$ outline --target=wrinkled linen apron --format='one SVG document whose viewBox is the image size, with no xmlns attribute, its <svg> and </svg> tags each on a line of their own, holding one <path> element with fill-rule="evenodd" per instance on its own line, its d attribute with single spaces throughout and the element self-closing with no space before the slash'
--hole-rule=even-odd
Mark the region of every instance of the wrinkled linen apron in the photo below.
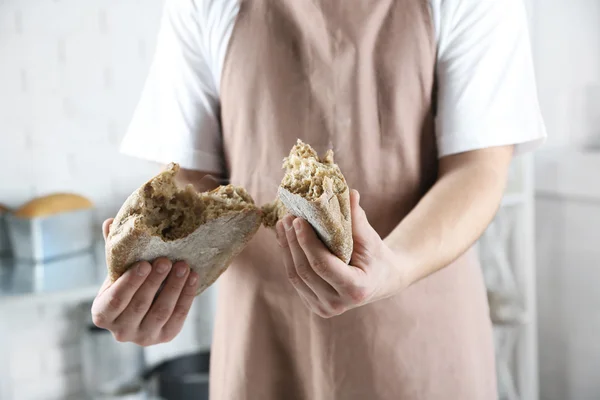
<svg viewBox="0 0 600 400">
<path fill-rule="evenodd" d="M 283 173 L 281 163 L 298 137 L 322 152 L 331 147 L 350 187 L 357 189 L 370 222 L 384 239 L 435 182 L 438 166 L 434 125 L 434 78 L 436 47 L 432 18 L 427 0 L 244 0 L 241 7 L 227 52 L 221 84 L 224 161 L 232 183 L 244 186 L 260 205 L 273 200 Z M 469 251 L 452 265 L 416 284 L 397 296 L 355 309 L 328 320 L 308 311 L 288 280 L 274 233 L 263 228 L 219 281 L 219 296 L 211 365 L 211 400 L 287 400 L 299 399 L 322 400 L 414 399 L 433 400 L 489 400 L 496 398 L 493 344 L 484 284 L 474 251 Z"/>
</svg>

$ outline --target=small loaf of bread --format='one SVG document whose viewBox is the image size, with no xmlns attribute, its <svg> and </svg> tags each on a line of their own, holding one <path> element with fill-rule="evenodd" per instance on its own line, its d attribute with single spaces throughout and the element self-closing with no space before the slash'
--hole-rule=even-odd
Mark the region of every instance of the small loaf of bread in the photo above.
<svg viewBox="0 0 600 400">
<path fill-rule="evenodd" d="M 199 276 L 200 285 L 197 294 L 201 293 L 213 283 L 227 268 L 235 256 L 240 253 L 259 228 L 262 218 L 260 209 L 256 207 L 252 198 L 244 189 L 229 185 L 220 187 L 210 192 L 197 193 L 191 185 L 180 189 L 175 182 L 175 176 L 179 170 L 179 165 L 171 163 L 166 170 L 150 180 L 129 196 L 112 223 L 106 243 L 106 254 L 110 279 L 114 281 L 138 261 L 151 261 L 159 257 L 166 257 L 173 261 L 184 260 Z"/>
<path fill-rule="evenodd" d="M 332 150 L 328 150 L 324 157 L 320 158 L 315 150 L 310 146 L 298 140 L 296 145 L 291 149 L 289 156 L 284 159 L 283 167 L 286 171 L 285 175 L 278 190 L 278 196 L 284 207 L 289 213 L 304 219 L 311 224 L 320 238 L 330 250 L 334 254 L 344 262 L 349 263 L 353 249 L 352 226 L 351 219 L 349 189 L 345 179 L 339 168 L 334 162 Z M 278 218 L 282 212 L 278 206 L 274 206 Z"/>
<path fill-rule="evenodd" d="M 59 193 L 40 197 L 33 199 L 22 206 L 14 212 L 15 216 L 23 218 L 37 218 L 50 216 L 65 212 L 93 208 L 93 203 L 88 199 L 79 195 L 67 193 Z"/>
</svg>

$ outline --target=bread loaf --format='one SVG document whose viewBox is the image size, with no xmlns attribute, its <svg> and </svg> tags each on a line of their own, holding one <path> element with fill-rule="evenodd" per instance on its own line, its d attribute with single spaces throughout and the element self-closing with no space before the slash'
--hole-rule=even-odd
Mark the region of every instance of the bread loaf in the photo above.
<svg viewBox="0 0 600 400">
<path fill-rule="evenodd" d="M 278 190 L 278 195 L 286 210 L 296 216 L 304 219 L 311 224 L 320 238 L 330 250 L 334 254 L 347 264 L 350 260 L 353 248 L 352 230 L 349 189 L 345 179 L 339 168 L 334 162 L 332 150 L 328 150 L 324 157 L 320 159 L 315 149 L 299 140 L 291 150 L 289 156 L 284 159 L 283 166 L 286 172 Z M 280 210 L 275 213 L 279 216 Z"/>
<path fill-rule="evenodd" d="M 15 216 L 23 218 L 36 218 L 45 217 L 65 212 L 93 208 L 93 203 L 88 199 L 79 195 L 68 193 L 59 193 L 50 195 L 38 197 L 26 203 L 14 212 Z"/>
<path fill-rule="evenodd" d="M 174 179 L 179 169 L 178 164 L 170 164 L 165 171 L 150 180 L 129 196 L 112 223 L 106 243 L 106 253 L 110 279 L 114 281 L 136 262 L 144 260 L 151 261 L 159 257 L 167 257 L 173 261 L 182 260 L 188 263 L 191 269 L 199 274 L 200 285 L 197 294 L 201 293 L 215 281 L 226 269 L 236 255 L 240 253 L 261 225 L 261 211 L 255 205 L 253 200 L 244 189 L 229 185 L 220 187 L 210 192 L 197 193 L 190 184 L 184 188 L 178 188 Z"/>
</svg>

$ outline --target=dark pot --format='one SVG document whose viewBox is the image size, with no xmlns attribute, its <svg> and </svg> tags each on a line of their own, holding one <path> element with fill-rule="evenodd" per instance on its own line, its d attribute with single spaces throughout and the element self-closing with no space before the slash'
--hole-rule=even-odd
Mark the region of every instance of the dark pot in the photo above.
<svg viewBox="0 0 600 400">
<path fill-rule="evenodd" d="M 156 379 L 157 391 L 157 395 L 163 399 L 168 400 L 209 400 L 209 385 L 208 380 L 210 353 L 196 353 L 171 360 L 163 362 L 144 374 L 146 379 Z"/>
</svg>

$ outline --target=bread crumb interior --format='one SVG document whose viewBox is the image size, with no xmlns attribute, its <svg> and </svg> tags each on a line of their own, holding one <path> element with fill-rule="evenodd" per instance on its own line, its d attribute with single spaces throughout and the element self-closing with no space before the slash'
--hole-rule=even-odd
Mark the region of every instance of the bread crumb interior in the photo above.
<svg viewBox="0 0 600 400">
<path fill-rule="evenodd" d="M 197 193 L 191 184 L 182 189 L 175 183 L 174 176 L 178 168 L 163 172 L 144 185 L 140 208 L 132 212 L 141 216 L 141 222 L 149 230 L 152 235 L 159 236 L 165 241 L 176 240 L 187 236 L 197 229 L 200 225 L 223 216 L 243 211 L 256 209 L 254 202 L 250 195 L 242 188 L 229 185 L 221 186 L 211 192 Z"/>
<path fill-rule="evenodd" d="M 262 206 L 262 222 L 265 227 L 269 228 L 273 228 L 280 219 L 284 217 L 287 212 L 287 210 L 284 205 L 278 197 L 276 200 L 270 203 L 266 204 Z"/>
<path fill-rule="evenodd" d="M 319 158 L 318 154 L 310 145 L 298 140 L 296 145 L 291 150 L 289 156 L 284 159 L 283 163 L 283 167 L 286 171 L 281 186 L 292 193 L 299 195 L 308 200 L 314 200 L 318 198 L 323 194 L 324 188 L 324 180 L 327 176 L 332 180 L 334 193 L 338 194 L 343 192 L 347 186 L 344 178 L 338 166 L 334 162 L 332 149 L 328 150 L 323 158 Z"/>
</svg>

